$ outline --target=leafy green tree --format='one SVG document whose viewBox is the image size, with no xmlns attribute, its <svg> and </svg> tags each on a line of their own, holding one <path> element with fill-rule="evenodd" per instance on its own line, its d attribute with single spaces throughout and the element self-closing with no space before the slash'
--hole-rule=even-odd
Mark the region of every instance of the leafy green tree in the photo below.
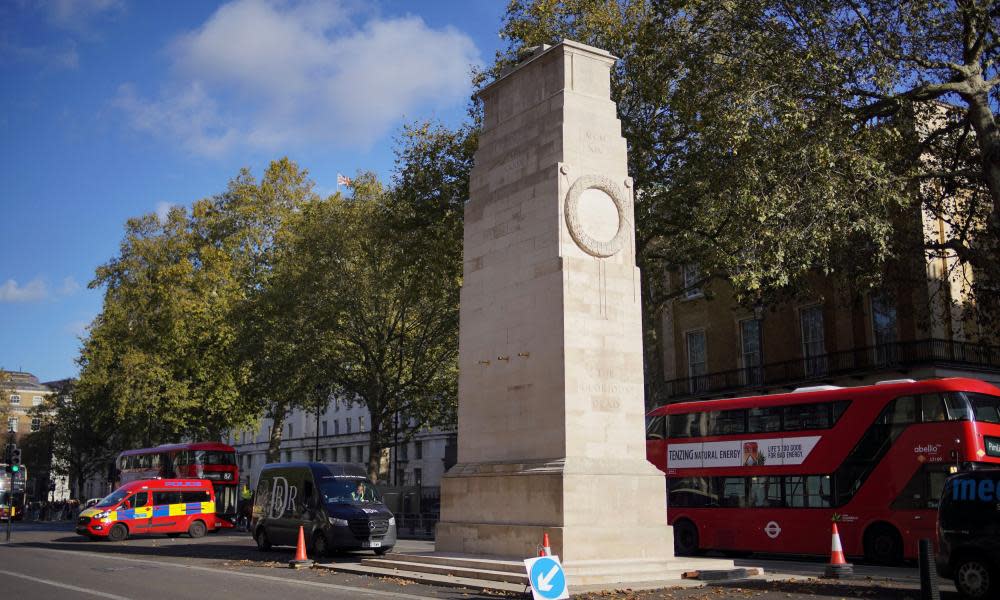
<svg viewBox="0 0 1000 600">
<path fill-rule="evenodd" d="M 299 309 L 298 290 L 276 279 L 276 264 L 282 254 L 281 236 L 289 218 L 306 207 L 320 200 L 306 171 L 286 158 L 271 163 L 259 183 L 245 170 L 212 206 L 212 230 L 217 231 L 237 267 L 238 299 L 233 305 L 228 319 L 236 331 L 233 348 L 240 394 L 254 404 L 253 416 L 262 415 L 272 421 L 267 456 L 269 462 L 279 461 L 284 422 L 291 409 L 315 405 L 315 389 L 324 381 L 314 359 L 306 349 L 306 342 L 311 336 L 304 313 Z"/>
<path fill-rule="evenodd" d="M 912 233 L 912 208 L 942 209 L 940 191 L 961 199 L 947 207 L 957 237 L 941 243 L 971 263 L 978 253 L 988 282 L 996 238 L 981 216 L 989 213 L 989 167 L 982 141 L 996 136 L 982 102 L 996 95 L 996 2 L 905 3 L 822 0 L 791 3 L 774 0 L 703 0 L 651 2 L 647 0 L 512 0 L 502 31 L 510 47 L 497 57 L 494 73 L 517 60 L 519 49 L 569 38 L 604 48 L 620 58 L 612 74 L 612 95 L 617 104 L 637 192 L 636 218 L 638 259 L 644 275 L 647 390 L 653 396 L 660 381 L 656 316 L 670 296 L 687 290 L 666 287 L 662 274 L 692 263 L 700 266 L 700 288 L 710 279 L 726 280 L 740 302 L 777 301 L 808 289 L 814 274 L 823 272 L 858 290 L 878 286 L 904 252 L 920 251 L 923 239 L 905 248 L 898 240 Z M 963 125 L 935 117 L 933 100 L 948 100 L 950 95 L 963 101 L 946 107 Z M 938 185 L 925 187 L 929 166 L 947 166 Z M 928 189 L 934 193 L 922 208 L 918 201 Z M 952 82 L 962 70 L 965 83 Z M 976 130 L 976 136 L 953 135 Z M 940 155 L 938 146 L 953 149 Z"/>
<path fill-rule="evenodd" d="M 455 149 L 466 142 L 465 136 L 439 128 L 422 127 L 412 130 L 400 156 L 399 182 L 412 182 L 387 191 L 371 174 L 355 178 L 353 199 L 336 196 L 308 204 L 289 221 L 275 272 L 275 287 L 296 290 L 294 312 L 302 317 L 301 330 L 318 376 L 309 383 L 328 382 L 337 396 L 365 405 L 370 414 L 369 475 L 378 479 L 383 448 L 391 447 L 396 436 L 406 441 L 420 427 L 454 424 L 456 403 L 458 304 L 461 263 L 461 201 L 467 184 L 465 167 L 428 173 L 421 168 L 441 169 L 463 154 Z M 435 163 L 431 156 L 441 156 L 444 160 Z"/>
<path fill-rule="evenodd" d="M 42 427 L 52 455 L 51 474 L 68 476 L 73 497 L 83 498 L 83 483 L 95 476 L 104 475 L 122 446 L 122 433 L 107 411 L 102 410 L 104 403 L 99 397 L 79 393 L 80 389 L 69 384 L 53 395 L 48 396 L 38 412 L 43 420 Z"/>
</svg>

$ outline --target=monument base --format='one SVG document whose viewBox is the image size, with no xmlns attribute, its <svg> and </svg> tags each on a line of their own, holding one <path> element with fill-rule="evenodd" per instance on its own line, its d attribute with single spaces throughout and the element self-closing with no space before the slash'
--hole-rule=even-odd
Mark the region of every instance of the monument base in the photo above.
<svg viewBox="0 0 1000 600">
<path fill-rule="evenodd" d="M 664 475 L 647 462 L 628 459 L 600 460 L 576 458 L 563 460 L 510 463 L 484 463 L 455 465 L 442 480 L 442 520 L 437 524 L 435 550 L 439 552 L 524 558 L 538 555 L 543 533 L 548 533 L 552 550 L 572 572 L 574 563 L 588 564 L 592 561 L 667 561 L 673 558 L 673 534 L 666 522 L 665 506 L 648 503 L 649 498 L 664 498 Z M 446 501 L 452 498 L 463 498 L 460 506 Z"/>
</svg>

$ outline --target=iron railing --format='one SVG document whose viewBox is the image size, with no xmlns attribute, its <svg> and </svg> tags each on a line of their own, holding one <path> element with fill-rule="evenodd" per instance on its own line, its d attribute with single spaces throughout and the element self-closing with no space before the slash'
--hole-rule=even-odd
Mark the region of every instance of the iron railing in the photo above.
<svg viewBox="0 0 1000 600">
<path fill-rule="evenodd" d="M 750 367 L 717 372 L 666 381 L 660 395 L 656 399 L 655 406 L 683 400 L 737 392 L 761 392 L 778 387 L 812 382 L 821 383 L 833 377 L 857 375 L 879 371 L 906 371 L 918 367 L 935 366 L 984 371 L 1000 371 L 1000 346 L 995 346 L 932 338 L 864 347 Z"/>
</svg>

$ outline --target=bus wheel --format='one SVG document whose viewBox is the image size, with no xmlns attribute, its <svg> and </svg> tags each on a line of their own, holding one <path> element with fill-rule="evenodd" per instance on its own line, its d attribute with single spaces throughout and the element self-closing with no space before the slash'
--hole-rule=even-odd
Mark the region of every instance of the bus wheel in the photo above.
<svg viewBox="0 0 1000 600">
<path fill-rule="evenodd" d="M 892 525 L 881 523 L 869 527 L 864 536 L 864 551 L 866 560 L 880 564 L 897 564 L 902 562 L 903 554 L 902 539 L 898 531 Z"/>
<path fill-rule="evenodd" d="M 995 598 L 1000 589 L 999 575 L 986 561 L 974 556 L 963 556 L 957 562 L 954 571 L 954 581 L 957 589 L 963 596 L 974 599 Z"/>
<path fill-rule="evenodd" d="M 192 522 L 189 528 L 188 533 L 191 538 L 199 538 L 203 537 L 206 533 L 206 527 L 203 521 L 197 520 Z"/>
<path fill-rule="evenodd" d="M 107 536 L 109 541 L 118 542 L 125 540 L 128 536 L 128 527 L 121 523 L 117 523 L 111 528 Z"/>
<path fill-rule="evenodd" d="M 673 525 L 674 545 L 675 555 L 697 555 L 699 548 L 698 530 L 693 523 L 686 519 L 680 519 Z"/>
<path fill-rule="evenodd" d="M 260 527 L 256 534 L 255 539 L 257 546 L 260 551 L 268 551 L 273 547 L 266 533 L 265 527 Z"/>
</svg>

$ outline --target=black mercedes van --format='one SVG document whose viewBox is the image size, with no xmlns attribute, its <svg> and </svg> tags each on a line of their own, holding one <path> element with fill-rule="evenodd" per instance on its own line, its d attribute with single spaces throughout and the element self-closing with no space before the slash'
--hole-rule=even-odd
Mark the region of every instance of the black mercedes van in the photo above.
<svg viewBox="0 0 1000 600">
<path fill-rule="evenodd" d="M 953 579 L 959 592 L 968 598 L 983 599 L 1000 598 L 1000 469 L 986 469 L 965 472 L 951 476 L 945 482 L 938 511 L 938 531 L 939 551 L 937 555 L 937 571 L 943 577 Z"/>
<path fill-rule="evenodd" d="M 317 557 L 338 550 L 372 549 L 378 556 L 389 552 L 396 543 L 396 526 L 394 517 L 384 503 L 375 485 L 369 480 L 363 466 L 352 464 L 295 462 L 265 465 L 259 478 L 254 499 L 250 529 L 259 549 L 266 551 L 273 545 L 296 545 L 301 525 L 312 556 Z"/>
</svg>

